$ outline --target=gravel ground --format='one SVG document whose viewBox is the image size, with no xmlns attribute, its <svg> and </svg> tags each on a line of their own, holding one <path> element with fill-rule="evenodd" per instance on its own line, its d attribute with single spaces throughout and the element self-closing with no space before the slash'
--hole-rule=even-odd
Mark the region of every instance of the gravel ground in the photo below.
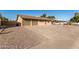
<svg viewBox="0 0 79 59">
<path fill-rule="evenodd" d="M 63 25 L 50 25 L 48 26 L 40 26 L 26 27 L 18 27 L 8 28 L 1 34 L 0 35 L 0 48 L 7 49 L 20 49 L 18 48 L 23 49 L 29 48 L 34 49 L 53 49 L 51 48 L 56 49 L 66 49 L 75 48 L 79 48 L 79 26 L 75 26 Z"/>
<path fill-rule="evenodd" d="M 75 48 L 79 48 L 79 26 L 75 26 L 61 25 L 55 25 L 51 26 L 44 26 L 36 27 L 32 27 L 34 28 L 30 30 L 37 32 L 38 34 L 39 32 L 41 36 L 42 35 L 46 38 L 48 38 L 44 40 L 41 42 L 42 43 L 38 45 L 31 48 L 41 48 L 46 49 L 44 48 L 48 49 L 47 48 L 53 49 L 51 48 L 56 49 L 66 49 Z"/>
<path fill-rule="evenodd" d="M 5 30 L 1 35 L 0 33 L 0 48 L 7 49 L 15 49 L 19 48 L 17 49 L 21 48 L 19 49 L 29 48 L 33 46 L 38 45 L 42 40 L 40 39 L 43 39 L 43 37 L 39 35 L 38 35 L 35 33 L 31 31 L 26 28 L 22 27 L 15 27 L 13 28 L 9 28 Z M 44 38 L 44 39 L 45 39 L 46 38 Z"/>
</svg>

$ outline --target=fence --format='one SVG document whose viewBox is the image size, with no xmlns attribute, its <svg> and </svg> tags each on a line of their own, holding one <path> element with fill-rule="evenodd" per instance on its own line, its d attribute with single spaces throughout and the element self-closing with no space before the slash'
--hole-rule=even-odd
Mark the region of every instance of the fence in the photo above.
<svg viewBox="0 0 79 59">
<path fill-rule="evenodd" d="M 15 27 L 17 23 L 16 21 L 1 21 L 1 25 L 4 25 L 10 27 Z"/>
</svg>

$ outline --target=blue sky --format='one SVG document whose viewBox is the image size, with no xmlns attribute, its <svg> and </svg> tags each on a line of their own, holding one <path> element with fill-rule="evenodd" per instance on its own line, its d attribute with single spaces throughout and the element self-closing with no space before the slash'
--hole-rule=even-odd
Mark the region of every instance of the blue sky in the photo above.
<svg viewBox="0 0 79 59">
<path fill-rule="evenodd" d="M 56 16 L 56 18 L 61 19 L 67 21 L 72 17 L 73 17 L 75 12 L 79 12 L 79 10 L 0 10 L 0 13 L 3 14 L 1 15 L 6 17 L 10 19 L 8 20 L 16 20 L 16 15 L 19 14 L 29 15 L 34 16 L 39 16 L 43 14 L 44 13 L 45 13 L 49 16 Z"/>
</svg>

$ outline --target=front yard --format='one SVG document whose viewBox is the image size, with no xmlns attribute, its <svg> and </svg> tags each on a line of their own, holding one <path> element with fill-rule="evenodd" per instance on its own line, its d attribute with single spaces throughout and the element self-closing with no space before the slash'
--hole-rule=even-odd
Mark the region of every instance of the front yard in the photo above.
<svg viewBox="0 0 79 59">
<path fill-rule="evenodd" d="M 27 27 L 17 27 L 9 28 L 4 31 L 4 33 L 0 34 L 0 48 L 34 48 L 32 49 L 37 48 L 41 48 L 39 49 L 47 48 L 51 49 L 49 48 L 79 48 L 79 26 L 75 26 L 65 25 L 50 25 L 48 26 L 41 26 Z"/>
</svg>

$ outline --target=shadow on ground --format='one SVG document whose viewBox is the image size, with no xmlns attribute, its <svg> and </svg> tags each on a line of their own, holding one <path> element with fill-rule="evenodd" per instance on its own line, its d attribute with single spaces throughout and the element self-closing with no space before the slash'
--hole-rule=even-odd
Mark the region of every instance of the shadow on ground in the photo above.
<svg viewBox="0 0 79 59">
<path fill-rule="evenodd" d="M 6 31 L 2 32 L 0 32 L 0 34 L 7 34 L 13 32 L 13 31 L 4 32 Z"/>
</svg>

